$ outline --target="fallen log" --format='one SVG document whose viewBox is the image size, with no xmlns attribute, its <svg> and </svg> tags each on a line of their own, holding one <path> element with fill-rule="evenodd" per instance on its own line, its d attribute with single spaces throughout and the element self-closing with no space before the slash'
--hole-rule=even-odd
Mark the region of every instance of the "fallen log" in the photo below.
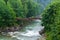
<svg viewBox="0 0 60 40">
<path fill-rule="evenodd" d="M 38 19 L 41 20 L 41 18 L 18 18 L 17 16 L 16 20 L 34 20 Z"/>
</svg>

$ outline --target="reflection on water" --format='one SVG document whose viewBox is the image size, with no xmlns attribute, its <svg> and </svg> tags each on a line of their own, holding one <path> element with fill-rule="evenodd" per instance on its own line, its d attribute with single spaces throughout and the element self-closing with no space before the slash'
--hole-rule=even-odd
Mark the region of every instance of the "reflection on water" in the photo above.
<svg viewBox="0 0 60 40">
<path fill-rule="evenodd" d="M 14 32 L 15 33 L 11 32 L 7 33 L 11 35 L 11 36 L 10 40 L 37 40 L 38 37 L 39 39 L 41 35 L 39 33 L 40 30 L 44 28 L 45 27 L 42 27 L 40 23 L 42 22 L 39 20 L 35 20 L 32 24 L 28 25 L 24 28 L 25 30 L 24 31 Z M 7 37 L 6 40 L 8 40 Z M 4 40 L 5 40 L 5 39 L 4 38 Z"/>
</svg>

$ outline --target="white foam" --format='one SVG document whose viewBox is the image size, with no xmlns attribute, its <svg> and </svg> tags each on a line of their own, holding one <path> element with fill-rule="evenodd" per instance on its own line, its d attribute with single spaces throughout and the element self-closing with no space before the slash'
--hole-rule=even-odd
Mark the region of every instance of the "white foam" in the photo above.
<svg viewBox="0 0 60 40">
<path fill-rule="evenodd" d="M 30 31 L 26 32 L 28 33 L 23 33 L 20 35 L 27 36 L 38 36 L 40 34 L 38 32 Z"/>
</svg>

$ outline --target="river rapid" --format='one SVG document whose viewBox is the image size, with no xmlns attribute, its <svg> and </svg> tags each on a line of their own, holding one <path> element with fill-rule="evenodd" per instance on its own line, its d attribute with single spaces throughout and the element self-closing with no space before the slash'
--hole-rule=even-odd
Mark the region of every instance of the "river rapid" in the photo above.
<svg viewBox="0 0 60 40">
<path fill-rule="evenodd" d="M 0 39 L 1 40 L 36 40 L 42 36 L 39 34 L 39 30 L 40 32 L 44 27 L 41 26 L 41 20 L 34 20 L 32 23 L 26 26 L 22 29 L 19 31 L 13 32 L 9 32 L 8 35 L 10 36 L 2 36 L 0 35 L 1 36 Z"/>
</svg>

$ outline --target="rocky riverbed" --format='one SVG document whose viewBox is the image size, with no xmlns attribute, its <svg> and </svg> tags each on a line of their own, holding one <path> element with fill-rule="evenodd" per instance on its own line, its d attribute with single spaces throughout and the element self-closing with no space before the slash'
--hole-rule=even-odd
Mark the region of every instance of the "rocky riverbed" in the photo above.
<svg viewBox="0 0 60 40">
<path fill-rule="evenodd" d="M 18 31 L 10 32 L 7 33 L 7 36 L 6 33 L 2 32 L 4 36 L 5 34 L 6 36 L 10 37 L 11 40 L 15 39 L 13 40 L 17 39 L 15 40 L 43 40 L 45 38 L 43 37 L 39 34 L 39 30 L 40 32 L 44 27 L 41 26 L 41 20 L 36 20 L 30 24 L 26 26 L 22 29 Z M 1 38 L 4 40 L 6 39 Z M 8 40 L 7 37 L 6 40 Z"/>
</svg>

